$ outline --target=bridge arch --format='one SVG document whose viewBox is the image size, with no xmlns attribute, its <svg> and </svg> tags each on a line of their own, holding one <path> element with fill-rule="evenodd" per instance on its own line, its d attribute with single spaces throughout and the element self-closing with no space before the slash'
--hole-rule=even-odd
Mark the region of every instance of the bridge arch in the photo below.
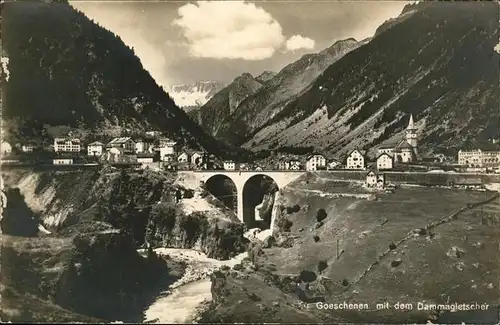
<svg viewBox="0 0 500 325">
<path fill-rule="evenodd" d="M 263 174 L 255 174 L 246 179 L 242 187 L 242 200 L 241 204 L 238 208 L 242 208 L 242 213 L 243 221 L 248 227 L 253 228 L 269 229 L 271 226 L 271 217 L 274 201 L 275 193 L 280 189 L 275 179 L 271 176 Z"/>
<path fill-rule="evenodd" d="M 238 218 L 241 222 L 245 222 L 243 204 L 244 201 L 243 196 L 244 188 L 248 180 L 249 180 L 255 176 L 266 176 L 272 179 L 279 189 L 281 189 L 304 174 L 304 171 L 229 171 L 223 170 L 217 171 L 213 170 L 207 171 L 202 170 L 200 171 L 192 171 L 180 172 L 190 174 L 189 179 L 193 174 L 197 175 L 197 179 L 201 181 L 205 184 L 212 178 L 216 176 L 224 176 L 232 180 L 236 187 L 236 206 L 237 204 L 236 213 Z M 206 189 L 210 192 L 210 189 Z"/>
<path fill-rule="evenodd" d="M 204 185 L 205 189 L 222 202 L 222 203 L 236 214 L 237 214 L 238 210 L 238 201 L 237 199 L 238 189 L 236 184 L 232 178 L 224 174 L 214 174 L 209 177 L 204 181 Z"/>
</svg>

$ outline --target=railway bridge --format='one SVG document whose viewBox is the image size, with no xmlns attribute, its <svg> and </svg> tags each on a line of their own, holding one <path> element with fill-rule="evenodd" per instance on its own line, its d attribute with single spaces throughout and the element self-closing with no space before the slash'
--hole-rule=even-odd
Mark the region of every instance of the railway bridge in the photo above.
<svg viewBox="0 0 500 325">
<path fill-rule="evenodd" d="M 302 175 L 306 173 L 306 171 L 234 171 L 220 170 L 211 171 L 204 170 L 200 171 L 191 171 L 198 176 L 200 180 L 206 183 L 210 178 L 218 176 L 224 176 L 232 180 L 236 187 L 237 195 L 237 216 L 240 221 L 244 222 L 243 204 L 244 200 L 243 195 L 245 186 L 250 179 L 260 176 L 266 176 L 270 178 L 275 182 L 279 189 L 281 189 Z"/>
</svg>

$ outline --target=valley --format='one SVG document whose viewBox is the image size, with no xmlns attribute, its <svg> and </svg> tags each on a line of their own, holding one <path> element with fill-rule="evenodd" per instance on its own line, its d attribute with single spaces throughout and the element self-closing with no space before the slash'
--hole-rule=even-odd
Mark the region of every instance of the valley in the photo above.
<svg viewBox="0 0 500 325">
<path fill-rule="evenodd" d="M 345 2 L 219 1 L 193 2 L 166 1 L 87 2 L 62 0 L 2 1 L 0 173 L 1 295 L 0 323 L 259 323 L 498 324 L 500 318 L 500 114 L 498 22 L 500 7 L 496 2 Z"/>
</svg>

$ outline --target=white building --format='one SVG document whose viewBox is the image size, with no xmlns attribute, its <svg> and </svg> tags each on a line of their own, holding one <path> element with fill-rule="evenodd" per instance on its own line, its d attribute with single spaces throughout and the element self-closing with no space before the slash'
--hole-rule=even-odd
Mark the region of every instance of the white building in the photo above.
<svg viewBox="0 0 500 325">
<path fill-rule="evenodd" d="M 57 158 L 53 159 L 53 164 L 56 165 L 69 165 L 73 164 L 73 159 L 71 158 Z"/>
<path fill-rule="evenodd" d="M 123 153 L 127 154 L 131 154 L 135 153 L 135 142 L 129 137 L 117 137 L 119 138 L 115 138 L 106 145 L 106 147 L 108 150 L 112 148 L 119 148 L 123 149 Z"/>
<path fill-rule="evenodd" d="M 54 152 L 80 152 L 81 150 L 81 144 L 80 139 L 76 138 L 55 138 L 54 141 Z"/>
<path fill-rule="evenodd" d="M 321 169 L 325 169 L 326 167 L 326 160 L 324 156 L 317 154 L 316 154 L 309 156 L 307 159 L 306 166 L 306 170 L 311 171 L 315 171 Z"/>
<path fill-rule="evenodd" d="M 136 139 L 134 140 L 135 144 L 135 152 L 136 154 L 143 153 L 147 151 L 147 146 L 145 142 L 141 139 Z"/>
<path fill-rule="evenodd" d="M 203 162 L 203 153 L 199 152 L 194 152 L 191 157 L 191 164 L 196 166 L 200 166 Z"/>
<path fill-rule="evenodd" d="M 302 165 L 300 161 L 298 160 L 291 160 L 287 163 L 289 163 L 289 170 L 300 170 L 302 169 Z"/>
<path fill-rule="evenodd" d="M 500 165 L 500 151 L 484 151 L 480 149 L 475 150 L 460 150 L 458 154 L 458 164 L 463 166 L 479 168 L 484 167 L 494 167 Z"/>
<path fill-rule="evenodd" d="M 161 138 L 160 140 L 159 138 L 159 143 L 160 159 L 163 161 L 167 161 L 167 156 L 171 156 L 176 154 L 176 146 L 177 142 L 167 138 Z"/>
<path fill-rule="evenodd" d="M 1 154 L 10 154 L 12 151 L 12 147 L 8 142 L 4 141 L 2 141 L 0 147 Z"/>
<path fill-rule="evenodd" d="M 231 160 L 227 160 L 229 161 L 224 161 L 223 166 L 224 170 L 230 170 L 228 171 L 235 170 L 239 169 L 239 164 Z"/>
<path fill-rule="evenodd" d="M 393 169 L 394 165 L 394 160 L 392 156 L 386 153 L 382 153 L 377 159 L 377 169 L 380 170 L 386 170 Z"/>
<path fill-rule="evenodd" d="M 27 153 L 32 152 L 34 151 L 36 146 L 35 145 L 34 143 L 30 142 L 29 143 L 23 144 L 21 148 L 22 152 L 23 152 Z"/>
<path fill-rule="evenodd" d="M 104 144 L 98 141 L 97 141 L 90 143 L 87 147 L 87 151 L 89 156 L 101 156 L 103 152 Z"/>
<path fill-rule="evenodd" d="M 398 162 L 407 163 L 417 160 L 417 154 L 418 138 L 416 133 L 417 129 L 414 124 L 413 116 L 411 113 L 408 125 L 405 131 L 405 135 L 403 139 L 396 143 L 389 143 L 381 145 L 378 150 L 378 154 L 379 156 L 385 153 L 390 155 L 394 160 L 394 162 Z"/>
<path fill-rule="evenodd" d="M 183 152 L 178 155 L 177 160 L 180 163 L 188 163 L 190 160 L 190 158 L 188 154 L 189 153 Z"/>
<path fill-rule="evenodd" d="M 369 187 L 374 187 L 377 183 L 377 175 L 374 171 L 370 171 L 366 176 L 366 185 Z"/>
<path fill-rule="evenodd" d="M 346 168 L 349 169 L 365 169 L 365 159 L 364 152 L 361 151 L 357 149 L 355 149 L 348 155 L 346 163 Z"/>
<path fill-rule="evenodd" d="M 328 170 L 332 170 L 340 167 L 340 165 L 341 165 L 339 161 L 332 159 L 330 160 L 329 160 L 327 164 L 327 168 Z"/>
</svg>

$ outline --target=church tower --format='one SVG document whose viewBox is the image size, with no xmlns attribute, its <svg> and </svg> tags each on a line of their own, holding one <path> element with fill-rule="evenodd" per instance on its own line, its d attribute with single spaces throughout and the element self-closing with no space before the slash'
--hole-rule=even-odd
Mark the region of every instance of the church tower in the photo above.
<svg viewBox="0 0 500 325">
<path fill-rule="evenodd" d="M 414 124 L 414 121 L 413 116 L 411 113 L 408 126 L 406 129 L 406 139 L 409 144 L 416 150 L 417 146 L 417 137 L 416 130 L 417 130 Z"/>
</svg>

